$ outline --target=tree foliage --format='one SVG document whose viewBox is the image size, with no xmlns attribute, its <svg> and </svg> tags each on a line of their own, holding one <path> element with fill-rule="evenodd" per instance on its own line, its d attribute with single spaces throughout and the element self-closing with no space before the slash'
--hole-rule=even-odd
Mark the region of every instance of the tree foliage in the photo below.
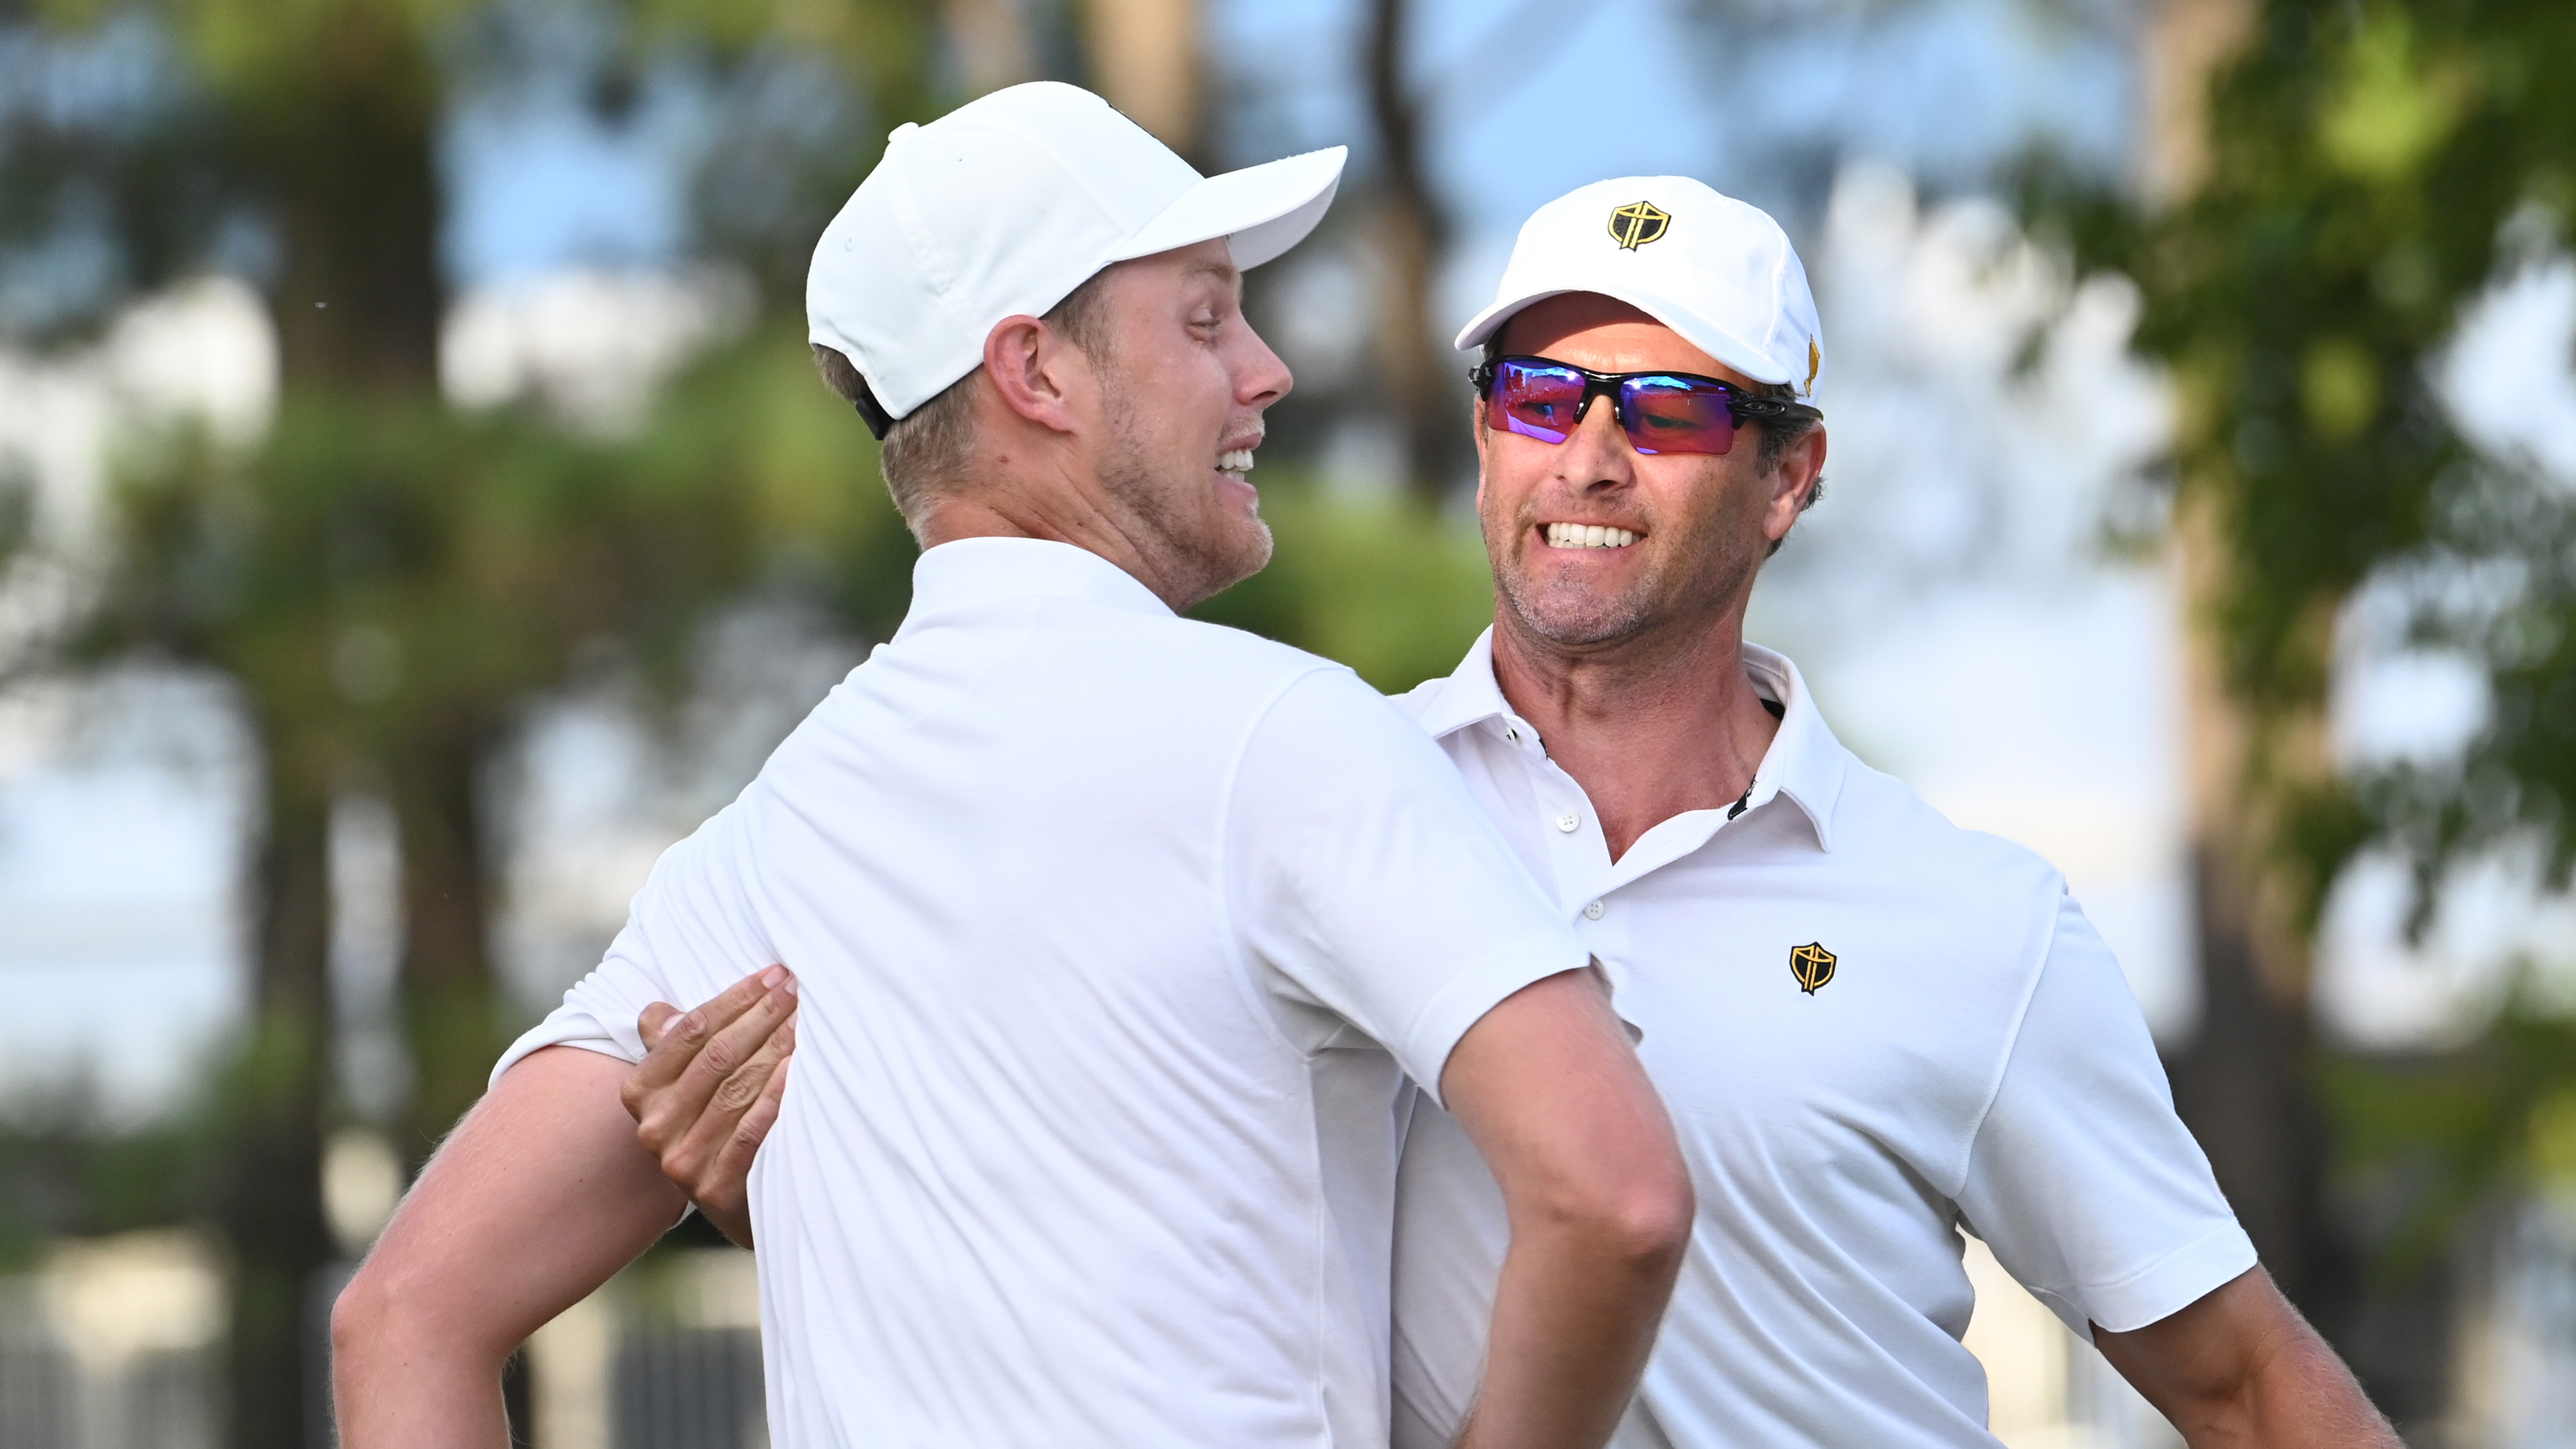
<svg viewBox="0 0 2576 1449">
<path fill-rule="evenodd" d="M 2256 786 L 2299 780 L 2291 735 L 2326 706 L 2336 612 L 2368 581 L 2500 570 L 2510 587 L 2464 606 L 2427 588 L 2417 620 L 2426 637 L 2467 646 L 2489 665 L 2498 695 L 2493 715 L 2456 769 L 2384 773 L 2299 802 L 2301 827 L 2284 839 L 2326 878 L 2367 841 L 2403 845 L 2428 863 L 2535 831 L 2562 880 L 2576 843 L 2563 803 L 2576 797 L 2576 647 L 2565 626 L 2576 609 L 2576 495 L 2516 460 L 2484 456 L 2461 436 L 2431 377 L 2467 306 L 2493 284 L 2563 247 L 2576 200 L 2576 96 L 2556 79 L 2576 58 L 2576 11 L 2540 0 L 2459 0 L 2406 4 L 2271 0 L 2244 52 L 2219 74 L 2209 100 L 2206 178 L 2169 209 L 2108 197 L 2034 196 L 2041 211 L 2070 222 L 2086 260 L 2127 272 L 2147 295 L 2137 345 L 2169 366 L 2183 401 L 2175 452 L 2179 488 L 2213 507 L 2228 566 L 2216 617 L 2229 688 L 2272 732 Z"/>
<path fill-rule="evenodd" d="M 2467 437 L 2436 384 L 2466 309 L 2527 269 L 2565 258 L 2576 187 L 2576 9 L 2548 0 L 2262 0 L 2243 46 L 2217 73 L 2206 99 L 2206 165 L 2186 196 L 2146 201 L 2037 180 L 2026 209 L 2065 231 L 2086 263 L 2125 272 L 2146 297 L 2136 345 L 2171 370 L 2181 402 L 2174 454 L 2178 512 L 2206 524 L 2205 632 L 2249 741 L 2238 798 L 2299 927 L 2313 927 L 2326 886 L 2365 849 L 2391 849 L 2414 861 L 2426 911 L 2450 866 L 2488 851 L 2530 848 L 2563 887 L 2576 843 L 2576 483 Z M 2576 1046 L 2566 1022 L 2519 1005 L 2472 1051 L 2399 1070 L 2346 1057 L 2319 1064 L 2346 1180 L 2385 1185 L 2410 1204 L 2386 1246 L 2415 1263 L 2465 1202 L 2534 1163 L 2527 1126 L 2569 1091 L 2563 1070 L 2542 1070 Z M 2325 744 L 2339 618 L 2364 589 L 2404 599 L 2417 645 L 2458 650 L 2484 667 L 2493 707 L 2459 759 L 2333 769 Z"/>
</svg>

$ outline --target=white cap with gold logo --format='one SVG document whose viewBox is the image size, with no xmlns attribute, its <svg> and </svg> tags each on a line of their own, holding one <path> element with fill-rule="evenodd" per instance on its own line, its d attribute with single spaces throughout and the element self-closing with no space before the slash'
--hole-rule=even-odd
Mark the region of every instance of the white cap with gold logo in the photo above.
<svg viewBox="0 0 2576 1449">
<path fill-rule="evenodd" d="M 1539 208 L 1522 227 L 1493 303 L 1478 313 L 1455 339 L 1460 351 L 1478 348 L 1519 310 L 1549 297 L 1576 292 L 1600 293 L 1638 307 L 1729 367 L 1758 382 L 1788 384 L 1802 402 L 1815 403 L 1823 371 L 1821 328 L 1804 269 L 1785 233 L 1767 213 L 1688 177 L 1624 177 L 1586 185 Z"/>
</svg>

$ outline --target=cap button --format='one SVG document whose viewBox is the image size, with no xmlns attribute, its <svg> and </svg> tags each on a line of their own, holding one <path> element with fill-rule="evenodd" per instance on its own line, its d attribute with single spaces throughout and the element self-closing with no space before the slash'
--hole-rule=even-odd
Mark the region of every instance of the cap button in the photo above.
<svg viewBox="0 0 2576 1449">
<path fill-rule="evenodd" d="M 888 136 L 889 143 L 920 128 L 917 122 L 905 122 L 894 129 Z"/>
</svg>

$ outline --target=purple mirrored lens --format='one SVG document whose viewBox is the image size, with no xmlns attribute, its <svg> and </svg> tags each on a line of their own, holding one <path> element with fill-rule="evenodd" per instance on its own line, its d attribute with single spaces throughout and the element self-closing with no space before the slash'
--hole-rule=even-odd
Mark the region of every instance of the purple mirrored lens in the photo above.
<svg viewBox="0 0 2576 1449">
<path fill-rule="evenodd" d="M 1632 447 L 1642 454 L 1678 453 L 1723 456 L 1731 450 L 1736 428 L 1728 390 L 1719 385 L 1672 376 L 1644 375 L 1623 379 L 1620 394 L 1620 417 Z"/>
<path fill-rule="evenodd" d="M 1563 443 L 1579 420 L 1585 393 L 1585 379 L 1578 370 L 1505 360 L 1500 365 L 1492 399 L 1508 431 L 1554 444 Z"/>
</svg>

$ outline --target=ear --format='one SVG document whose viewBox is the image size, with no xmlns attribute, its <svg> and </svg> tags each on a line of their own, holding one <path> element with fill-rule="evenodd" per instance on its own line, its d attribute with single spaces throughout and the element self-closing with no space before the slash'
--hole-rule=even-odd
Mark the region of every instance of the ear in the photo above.
<svg viewBox="0 0 2576 1449">
<path fill-rule="evenodd" d="M 1017 315 L 1003 319 L 988 333 L 984 350 L 984 370 L 998 400 L 1011 412 L 1052 432 L 1077 433 L 1086 414 L 1085 404 L 1097 393 L 1096 381 L 1084 354 L 1037 316 Z"/>
<path fill-rule="evenodd" d="M 1784 539 L 1804 509 L 1819 480 L 1827 454 L 1826 428 L 1819 423 L 1785 451 L 1771 482 L 1772 494 L 1763 522 L 1766 539 L 1775 544 Z"/>
<path fill-rule="evenodd" d="M 1471 398 L 1471 432 L 1478 464 L 1475 500 L 1477 508 L 1481 510 L 1485 488 L 1485 466 L 1489 447 L 1486 424 L 1486 401 L 1481 395 Z"/>
</svg>

